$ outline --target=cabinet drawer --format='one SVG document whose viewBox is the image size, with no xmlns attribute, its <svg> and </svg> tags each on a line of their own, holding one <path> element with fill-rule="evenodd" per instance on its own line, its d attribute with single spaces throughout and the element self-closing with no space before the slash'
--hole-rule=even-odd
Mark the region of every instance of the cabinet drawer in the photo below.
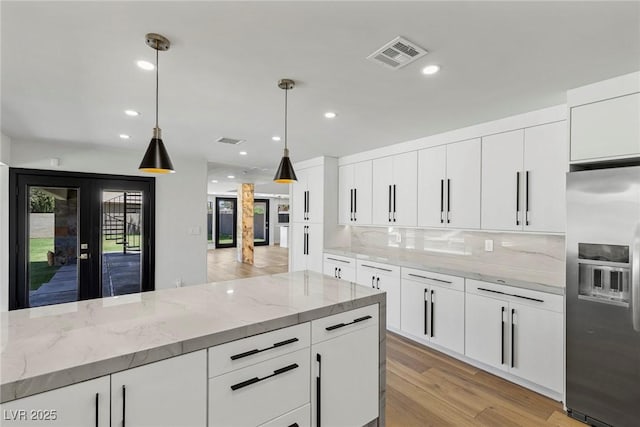
<svg viewBox="0 0 640 427">
<path fill-rule="evenodd" d="M 401 268 L 402 275 L 402 279 L 410 280 L 428 285 L 434 285 L 459 291 L 464 291 L 464 278 L 460 277 L 447 275 L 433 272 L 409 268 Z"/>
<path fill-rule="evenodd" d="M 379 308 L 378 304 L 372 305 L 353 310 L 348 311 L 316 320 L 311 322 L 312 338 L 312 342 L 315 343 L 329 339 L 367 327 L 373 324 L 378 324 L 378 314 Z"/>
<path fill-rule="evenodd" d="M 261 427 L 290 427 L 294 426 L 299 427 L 311 427 L 311 422 L 310 418 L 311 414 L 311 410 L 310 403 L 306 405 L 281 416 L 260 426 Z"/>
<path fill-rule="evenodd" d="M 351 282 L 355 282 L 356 278 L 356 272 L 355 268 L 335 263 L 329 261 L 325 261 L 323 270 L 325 275 Z"/>
<path fill-rule="evenodd" d="M 209 380 L 209 426 L 230 427 L 240 427 L 261 425 L 286 413 L 309 403 L 310 397 L 310 351 L 308 347 L 300 350 L 213 378 Z"/>
<path fill-rule="evenodd" d="M 209 377 L 210 378 L 289 353 L 310 346 L 310 323 L 305 323 L 261 334 L 209 348 L 208 355 Z"/>
<path fill-rule="evenodd" d="M 324 262 L 328 262 L 334 264 L 338 266 L 356 268 L 356 262 L 355 258 L 353 258 L 337 255 L 325 253 L 324 256 Z"/>
<path fill-rule="evenodd" d="M 525 305 L 557 312 L 564 313 L 564 300 L 563 296 L 509 286 L 468 279 L 466 281 L 466 292 L 472 294 L 514 302 Z"/>
<path fill-rule="evenodd" d="M 364 276 L 370 275 L 374 275 L 379 276 L 383 275 L 396 277 L 400 278 L 400 267 L 398 266 L 374 262 L 362 260 L 357 260 L 357 266 L 358 272 L 362 271 Z"/>
</svg>

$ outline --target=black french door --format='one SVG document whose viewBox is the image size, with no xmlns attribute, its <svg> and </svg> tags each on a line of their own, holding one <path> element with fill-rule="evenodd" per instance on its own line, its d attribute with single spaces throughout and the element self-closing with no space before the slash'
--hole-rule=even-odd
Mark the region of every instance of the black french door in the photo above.
<svg viewBox="0 0 640 427">
<path fill-rule="evenodd" d="M 215 206 L 215 248 L 228 248 L 237 246 L 237 234 L 236 230 L 237 218 L 237 198 L 220 197 L 216 197 Z"/>
<path fill-rule="evenodd" d="M 270 216 L 269 207 L 269 199 L 254 199 L 254 246 L 268 246 L 270 242 L 269 239 L 269 220 Z"/>
<path fill-rule="evenodd" d="M 10 249 L 10 282 L 9 309 L 17 309 L 154 290 L 154 232 L 155 178 L 120 176 L 24 169 L 10 169 Z"/>
</svg>

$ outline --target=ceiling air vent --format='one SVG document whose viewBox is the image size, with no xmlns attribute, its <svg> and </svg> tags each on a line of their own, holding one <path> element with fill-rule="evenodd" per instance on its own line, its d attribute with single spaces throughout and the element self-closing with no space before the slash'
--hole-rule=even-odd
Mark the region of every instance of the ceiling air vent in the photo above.
<svg viewBox="0 0 640 427">
<path fill-rule="evenodd" d="M 385 66 L 392 69 L 398 69 L 407 65 L 428 53 L 426 50 L 407 40 L 401 37 L 397 37 L 383 46 L 367 57 L 369 60 L 380 63 Z"/>
<path fill-rule="evenodd" d="M 216 142 L 217 142 L 234 145 L 236 145 L 240 144 L 246 140 L 230 138 L 226 137 L 221 137 L 216 140 Z"/>
</svg>

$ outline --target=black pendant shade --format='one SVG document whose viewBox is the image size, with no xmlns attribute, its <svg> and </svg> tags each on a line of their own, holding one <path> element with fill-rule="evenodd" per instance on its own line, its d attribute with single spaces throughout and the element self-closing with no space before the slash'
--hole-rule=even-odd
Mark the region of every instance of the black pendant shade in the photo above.
<svg viewBox="0 0 640 427">
<path fill-rule="evenodd" d="M 282 158 L 274 178 L 274 181 L 277 183 L 289 184 L 297 181 L 297 178 L 293 168 L 292 164 L 288 155 L 288 150 L 285 150 L 285 153 Z"/>
<path fill-rule="evenodd" d="M 169 173 L 175 173 L 173 165 L 163 142 L 162 139 L 153 137 L 151 140 L 140 165 L 139 170 L 144 172 L 164 174 Z"/>
</svg>

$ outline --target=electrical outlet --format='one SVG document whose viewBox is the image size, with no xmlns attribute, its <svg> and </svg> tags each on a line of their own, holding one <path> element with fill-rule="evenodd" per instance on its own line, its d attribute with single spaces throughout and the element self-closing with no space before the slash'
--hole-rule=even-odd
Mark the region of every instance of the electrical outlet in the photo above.
<svg viewBox="0 0 640 427">
<path fill-rule="evenodd" d="M 489 239 L 487 240 L 485 240 L 485 251 L 490 252 L 494 251 L 493 250 L 493 240 Z"/>
</svg>

